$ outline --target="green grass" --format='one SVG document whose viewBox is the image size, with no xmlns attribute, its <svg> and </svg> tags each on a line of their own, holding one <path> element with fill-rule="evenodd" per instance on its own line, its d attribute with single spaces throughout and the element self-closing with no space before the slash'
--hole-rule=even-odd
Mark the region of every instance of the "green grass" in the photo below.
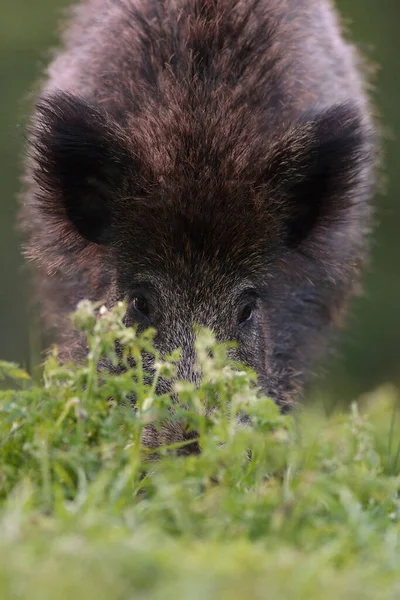
<svg viewBox="0 0 400 600">
<path fill-rule="evenodd" d="M 252 374 L 228 364 L 225 346 L 216 345 L 209 331 L 199 332 L 197 351 L 204 378 L 199 390 L 186 383 L 176 384 L 181 403 L 171 416 L 171 399 L 154 394 L 155 383 L 146 384 L 140 359 L 141 350 L 152 351 L 152 332 L 139 336 L 122 326 L 123 306 L 96 319 L 94 306 L 84 302 L 75 316 L 75 324 L 87 333 L 90 352 L 84 364 L 60 366 L 55 352 L 46 362 L 43 385 L 37 388 L 17 366 L 0 362 L 0 374 L 11 381 L 10 390 L 0 392 L 0 598 L 37 600 L 182 599 L 375 599 L 400 598 L 400 477 L 400 430 L 396 410 L 399 401 L 393 388 L 379 390 L 344 414 L 327 417 L 314 408 L 303 409 L 292 416 L 281 416 L 272 402 L 257 395 Z M 162 448 L 156 457 L 140 445 L 142 430 L 150 422 L 158 426 L 168 415 L 198 432 L 201 455 L 177 456 L 174 448 Z M 125 344 L 124 364 L 132 354 L 138 365 L 119 376 L 97 371 L 96 365 L 102 356 L 117 361 L 114 351 L 116 338 Z M 156 354 L 156 376 L 172 377 L 178 354 L 163 360 Z M 252 426 L 239 425 L 237 417 L 242 411 L 251 416 Z M 139 404 L 136 414 L 128 405 L 133 391 Z M 210 416 L 204 408 L 216 406 Z"/>
</svg>

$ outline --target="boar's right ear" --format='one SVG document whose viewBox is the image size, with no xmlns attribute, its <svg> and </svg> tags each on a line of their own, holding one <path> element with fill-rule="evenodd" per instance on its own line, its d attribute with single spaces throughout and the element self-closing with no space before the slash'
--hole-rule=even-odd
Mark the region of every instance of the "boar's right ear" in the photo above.
<svg viewBox="0 0 400 600">
<path fill-rule="evenodd" d="M 298 122 L 288 129 L 273 149 L 269 169 L 271 179 L 276 182 L 281 200 L 279 206 L 285 214 L 286 241 L 291 247 L 295 247 L 310 238 L 322 227 L 325 232 L 331 228 L 335 228 L 337 223 L 350 224 L 355 215 L 355 211 L 367 211 L 365 198 L 370 185 L 368 168 L 375 160 L 375 137 L 369 125 L 365 123 L 362 111 L 355 105 L 348 103 L 321 110 L 317 109 L 308 113 Z"/>
<path fill-rule="evenodd" d="M 112 239 L 113 197 L 123 185 L 125 172 L 130 158 L 118 133 L 118 128 L 104 112 L 76 97 L 65 93 L 56 93 L 41 100 L 37 106 L 36 121 L 31 131 L 31 144 L 34 162 L 33 169 L 34 177 L 39 186 L 41 207 L 46 215 L 60 219 L 68 219 L 76 230 L 85 240 L 98 244 L 108 244 Z"/>
</svg>

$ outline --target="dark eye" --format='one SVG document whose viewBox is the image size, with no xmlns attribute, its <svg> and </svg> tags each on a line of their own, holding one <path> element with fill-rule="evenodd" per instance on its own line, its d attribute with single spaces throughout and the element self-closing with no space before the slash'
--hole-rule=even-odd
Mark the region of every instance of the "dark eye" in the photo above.
<svg viewBox="0 0 400 600">
<path fill-rule="evenodd" d="M 241 324 L 251 319 L 253 313 L 253 309 L 252 305 L 248 304 L 241 309 L 241 310 L 239 314 L 239 324 Z"/>
<path fill-rule="evenodd" d="M 149 305 L 146 299 L 142 296 L 137 296 L 133 298 L 133 306 L 137 311 L 141 313 L 148 318 L 149 314 Z"/>
</svg>

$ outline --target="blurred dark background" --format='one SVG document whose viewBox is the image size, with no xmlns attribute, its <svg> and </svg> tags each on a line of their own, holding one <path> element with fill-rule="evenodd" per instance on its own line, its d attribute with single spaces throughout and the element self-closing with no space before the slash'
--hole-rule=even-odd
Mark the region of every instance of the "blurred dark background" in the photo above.
<svg viewBox="0 0 400 600">
<path fill-rule="evenodd" d="M 365 295 L 353 305 L 348 326 L 328 375 L 319 380 L 318 388 L 341 403 L 384 382 L 400 383 L 400 241 L 398 235 L 400 224 L 400 203 L 398 199 L 400 183 L 400 143 L 398 139 L 400 128 L 400 86 L 398 81 L 400 50 L 400 0 L 338 0 L 337 4 L 353 39 L 372 62 L 378 65 L 373 96 L 381 114 L 387 131 L 385 143 L 385 165 L 387 184 L 385 194 L 378 198 L 377 225 L 371 265 L 365 277 Z M 0 257 L 0 359 L 18 361 L 29 368 L 38 361 L 40 341 L 34 321 L 28 310 L 31 293 L 20 252 L 20 240 L 15 230 L 15 220 L 23 142 L 24 125 L 29 108 L 29 95 L 41 71 L 51 56 L 50 50 L 57 40 L 58 25 L 61 9 L 67 4 L 66 0 L 13 0 L 1 2 L 0 11 Z"/>
</svg>

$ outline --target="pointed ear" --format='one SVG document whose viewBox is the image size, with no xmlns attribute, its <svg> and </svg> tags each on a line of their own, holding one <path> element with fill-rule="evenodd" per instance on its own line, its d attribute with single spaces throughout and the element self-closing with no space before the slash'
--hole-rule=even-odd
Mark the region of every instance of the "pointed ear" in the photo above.
<svg viewBox="0 0 400 600">
<path fill-rule="evenodd" d="M 43 211 L 50 215 L 69 220 L 75 229 L 85 240 L 98 244 L 108 244 L 112 239 L 113 201 L 118 191 L 123 189 L 125 174 L 132 159 L 124 146 L 123 140 L 118 128 L 106 114 L 81 99 L 65 93 L 57 93 L 41 100 L 37 106 L 36 121 L 31 133 L 31 142 L 34 152 L 34 177 L 39 186 Z"/>
<path fill-rule="evenodd" d="M 374 137 L 370 127 L 366 124 L 361 112 L 356 106 L 346 104 L 336 106 L 324 111 L 318 111 L 305 115 L 303 119 L 287 131 L 281 143 L 277 144 L 269 162 L 269 177 L 278 189 L 281 209 L 284 206 L 287 244 L 291 247 L 296 247 L 312 235 L 320 224 L 327 227 L 346 217 L 346 211 L 351 211 L 357 202 L 367 202 L 366 193 L 370 188 L 370 168 L 374 161 Z"/>
</svg>

